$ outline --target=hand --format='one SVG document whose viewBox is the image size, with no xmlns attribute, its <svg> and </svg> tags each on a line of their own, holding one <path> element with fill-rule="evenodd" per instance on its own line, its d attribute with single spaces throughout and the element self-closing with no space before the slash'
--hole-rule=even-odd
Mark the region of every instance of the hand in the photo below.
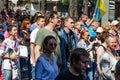
<svg viewBox="0 0 120 80">
<path fill-rule="evenodd" d="M 93 16 L 94 17 L 97 15 L 94 13 Z"/>
<path fill-rule="evenodd" d="M 13 61 L 18 59 L 19 57 L 15 55 L 11 55 L 13 56 L 9 59 L 13 60 Z"/>
<path fill-rule="evenodd" d="M 36 61 L 33 61 L 32 65 L 33 65 L 34 68 L 36 64 Z"/>
<path fill-rule="evenodd" d="M 101 70 L 98 70 L 98 73 L 101 74 L 102 74 Z"/>
<path fill-rule="evenodd" d="M 120 60 L 120 57 L 116 57 L 116 60 Z"/>
</svg>

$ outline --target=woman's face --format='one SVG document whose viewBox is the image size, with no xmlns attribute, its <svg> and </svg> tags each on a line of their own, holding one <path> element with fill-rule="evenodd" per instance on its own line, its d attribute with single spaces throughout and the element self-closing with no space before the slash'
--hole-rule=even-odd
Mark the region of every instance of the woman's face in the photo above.
<svg viewBox="0 0 120 80">
<path fill-rule="evenodd" d="M 49 52 L 51 53 L 55 51 L 57 44 L 56 40 L 52 39 L 48 40 L 48 42 L 47 47 L 46 47 Z"/>
<path fill-rule="evenodd" d="M 83 38 L 86 42 L 89 38 L 89 32 L 85 32 L 83 36 Z"/>
<path fill-rule="evenodd" d="M 28 24 L 26 25 L 28 30 L 30 27 L 30 23 L 26 23 Z"/>
</svg>

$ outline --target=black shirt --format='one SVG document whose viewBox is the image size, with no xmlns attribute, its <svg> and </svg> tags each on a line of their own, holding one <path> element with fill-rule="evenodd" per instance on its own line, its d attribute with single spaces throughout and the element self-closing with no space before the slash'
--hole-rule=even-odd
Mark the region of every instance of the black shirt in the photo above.
<svg viewBox="0 0 120 80">
<path fill-rule="evenodd" d="M 66 71 L 61 73 L 57 76 L 55 80 L 86 80 L 84 76 L 81 74 L 78 76 L 73 75 L 69 70 Z"/>
</svg>

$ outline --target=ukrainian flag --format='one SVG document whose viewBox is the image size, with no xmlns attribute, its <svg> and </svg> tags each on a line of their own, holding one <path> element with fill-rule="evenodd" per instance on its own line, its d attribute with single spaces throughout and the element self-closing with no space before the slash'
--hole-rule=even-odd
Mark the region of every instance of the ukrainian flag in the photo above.
<svg viewBox="0 0 120 80">
<path fill-rule="evenodd" d="M 94 20 L 98 21 L 101 20 L 101 19 L 104 15 L 106 13 L 106 9 L 104 4 L 104 0 L 97 0 L 96 6 L 95 9 L 95 16 Z"/>
</svg>

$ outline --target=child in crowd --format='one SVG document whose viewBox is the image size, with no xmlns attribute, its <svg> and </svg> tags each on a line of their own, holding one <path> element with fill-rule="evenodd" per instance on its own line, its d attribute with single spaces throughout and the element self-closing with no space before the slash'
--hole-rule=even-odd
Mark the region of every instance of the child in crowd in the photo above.
<svg viewBox="0 0 120 80">
<path fill-rule="evenodd" d="M 17 78 L 18 80 L 19 78 L 19 74 L 20 72 L 19 71 L 15 71 L 15 70 L 19 70 L 19 44 L 16 38 L 17 33 L 17 29 L 15 25 L 10 25 L 7 30 L 9 31 L 7 32 L 11 35 L 9 37 L 4 40 L 0 47 L 0 54 L 3 58 L 2 65 L 2 80 L 12 80 Z M 14 73 L 14 72 L 17 72 L 15 76 Z"/>
</svg>

